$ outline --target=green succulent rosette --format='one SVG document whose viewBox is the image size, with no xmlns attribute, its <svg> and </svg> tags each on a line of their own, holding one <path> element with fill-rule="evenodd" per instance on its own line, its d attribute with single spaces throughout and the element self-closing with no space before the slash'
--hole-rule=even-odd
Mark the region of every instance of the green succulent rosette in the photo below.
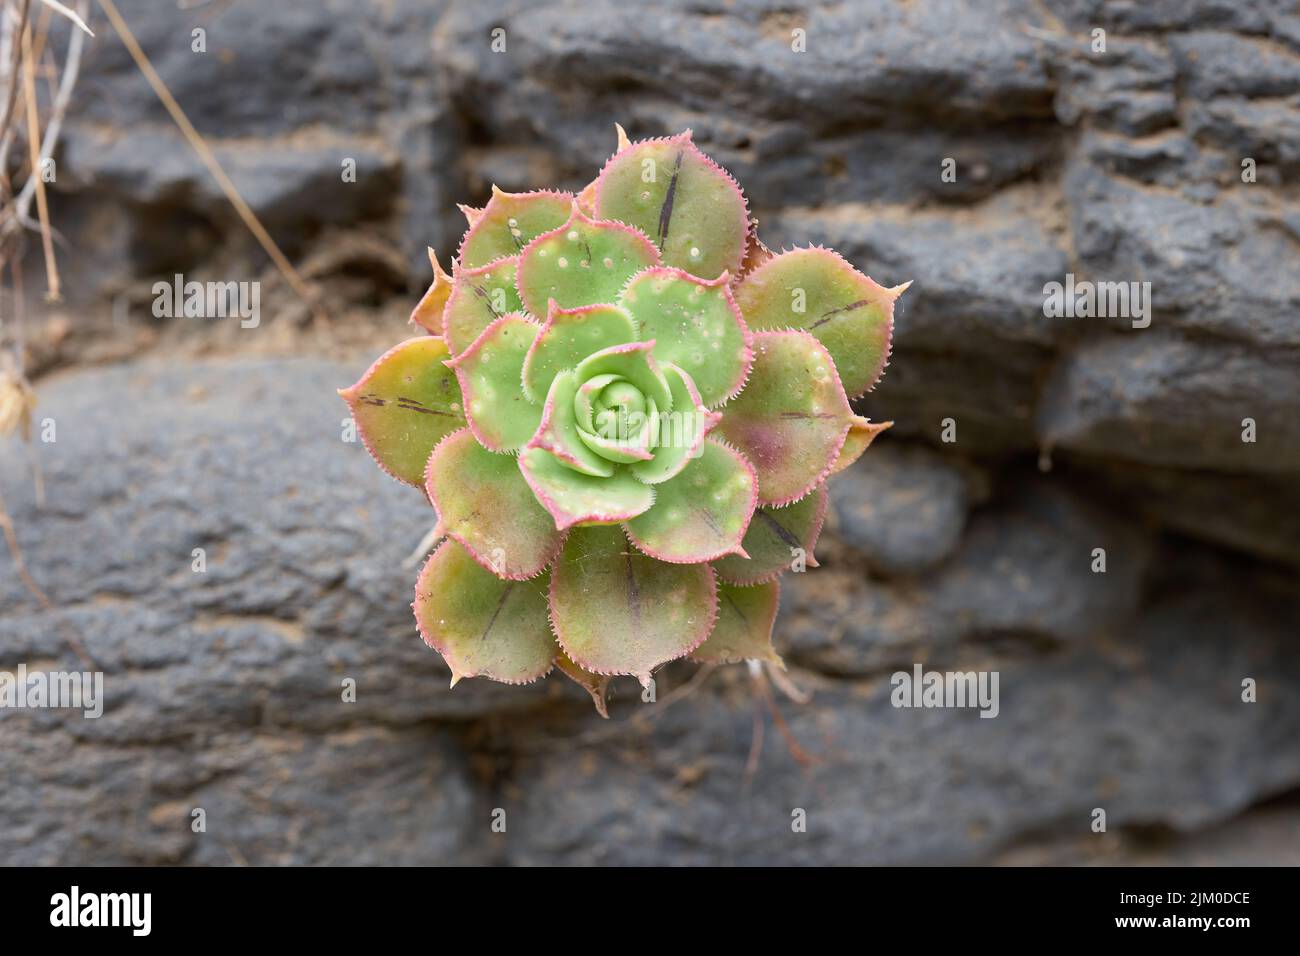
<svg viewBox="0 0 1300 956">
<path fill-rule="evenodd" d="M 532 682 L 556 667 L 588 690 L 602 714 L 609 677 L 627 674 L 647 682 L 656 666 L 681 657 L 712 663 L 758 660 L 780 663 L 770 642 L 779 599 L 778 575 L 801 560 L 809 565 L 826 510 L 826 477 L 852 464 L 884 427 L 855 415 L 848 401 L 873 387 L 888 361 L 894 302 L 906 286 L 883 288 L 831 251 L 817 246 L 772 254 L 758 239 L 735 180 L 693 145 L 690 133 L 630 144 L 619 128 L 619 147 L 592 184 L 575 196 L 550 190 L 512 195 L 496 189 L 484 209 L 462 208 L 470 222 L 449 276 L 430 252 L 436 278 L 411 315 L 422 332 L 381 356 L 353 387 L 343 390 L 365 444 L 384 472 L 424 491 L 437 513 L 439 543 L 418 576 L 414 609 L 422 636 L 446 659 L 455 681 L 475 675 L 510 683 Z"/>
</svg>

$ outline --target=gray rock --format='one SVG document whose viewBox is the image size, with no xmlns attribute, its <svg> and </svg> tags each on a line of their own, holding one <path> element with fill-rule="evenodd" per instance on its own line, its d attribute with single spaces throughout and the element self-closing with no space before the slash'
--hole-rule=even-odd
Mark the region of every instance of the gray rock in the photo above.
<svg viewBox="0 0 1300 956">
<path fill-rule="evenodd" d="M 399 2 L 371 17 L 356 16 L 356 9 L 342 0 L 312 6 L 268 5 L 251 0 L 236 0 L 211 10 L 152 4 L 145 0 L 123 0 L 118 7 L 163 80 L 187 111 L 200 134 L 223 137 L 276 135 L 288 128 L 321 124 L 356 132 L 367 130 L 387 105 L 387 89 L 405 69 L 416 65 L 408 54 L 395 63 L 391 57 L 378 57 L 375 44 L 383 37 L 407 35 L 413 38 L 432 27 L 442 4 Z M 168 115 L 120 42 L 88 43 L 84 76 L 78 86 L 76 117 L 121 126 L 124 119 L 170 124 Z M 204 29 L 206 52 L 195 52 L 193 30 Z"/>
<path fill-rule="evenodd" d="M 1254 99 L 1292 96 L 1300 90 L 1300 58 L 1294 50 L 1265 38 L 1246 36 L 1231 32 L 1196 31 L 1176 33 L 1168 38 L 1168 44 L 1175 57 L 1179 74 L 1189 96 L 1196 100 L 1206 100 L 1225 94 Z"/>
<path fill-rule="evenodd" d="M 1160 43 L 1107 36 L 1105 52 L 1095 52 L 1090 34 L 1080 38 L 1059 38 L 1054 41 L 1063 69 L 1064 80 L 1056 101 L 1057 115 L 1064 124 L 1073 125 L 1086 116 L 1091 122 L 1131 136 L 1142 136 L 1177 123 L 1177 101 L 1174 89 L 1175 67 L 1170 53 Z"/>
<path fill-rule="evenodd" d="M 986 721 L 969 710 L 894 709 L 887 677 L 826 686 L 797 673 L 795 679 L 816 689 L 812 705 L 782 707 L 791 735 L 815 762 L 801 767 L 779 735 L 770 731 L 752 787 L 742 785 L 754 709 L 741 678 L 634 722 L 622 737 L 590 742 L 557 728 L 522 728 L 518 824 L 510 833 L 510 860 L 526 863 L 645 864 L 670 856 L 678 864 L 886 864 L 979 861 L 1032 833 L 1089 834 L 1093 808 L 1105 808 L 1112 828 L 1160 821 L 1179 832 L 1220 822 L 1249 803 L 1248 793 L 1285 791 L 1300 774 L 1300 752 L 1286 737 L 1300 732 L 1300 671 L 1291 652 L 1294 606 L 1274 619 L 1257 600 L 1191 588 L 1151 607 L 1137 624 L 1048 660 L 1000 664 L 1000 714 Z M 1240 702 L 1240 679 L 1254 674 L 1273 691 L 1254 705 Z M 793 813 L 806 811 L 807 833 L 792 831 Z"/>
<path fill-rule="evenodd" d="M 1151 549 L 1150 539 L 1130 522 L 1046 480 L 1003 488 L 1001 503 L 974 515 L 957 557 L 924 582 L 932 613 L 967 636 L 1036 635 L 1064 642 L 1079 641 L 1117 627 L 1136 611 Z"/>
<path fill-rule="evenodd" d="M 401 865 L 488 862 L 490 846 L 483 838 L 491 813 L 452 734 L 423 727 L 360 726 L 316 735 L 269 723 L 257 729 L 216 731 L 179 716 L 171 721 L 165 741 L 89 742 L 76 733 L 8 713 L 0 717 L 9 744 L 3 757 L 6 826 L 0 836 L 0 853 L 9 865 Z M 195 709 L 191 716 L 220 717 Z"/>
<path fill-rule="evenodd" d="M 210 144 L 246 202 L 270 228 L 290 226 L 304 232 L 327 224 L 352 223 L 369 215 L 381 215 L 396 198 L 398 162 L 381 146 L 356 139 L 333 139 L 317 136 L 296 143 L 293 139 L 226 146 L 219 139 Z M 73 130 L 64 142 L 68 168 L 86 178 L 78 186 L 145 205 L 178 205 L 219 221 L 235 217 L 216 182 L 174 128 L 133 129 L 127 137 L 118 131 L 92 130 L 83 125 Z M 355 163 L 355 181 L 344 180 L 344 160 Z"/>
<path fill-rule="evenodd" d="M 999 865 L 1026 866 L 1130 865 L 1137 866 L 1295 866 L 1298 858 L 1296 848 L 1300 843 L 1300 812 L 1290 800 L 1249 811 L 1236 819 L 1194 835 L 1175 832 L 1163 827 L 1135 826 L 1077 838 L 1014 847 L 997 859 Z"/>
<path fill-rule="evenodd" d="M 1300 424 L 1294 412 L 1300 399 L 1300 353 L 1280 349 L 1262 353 L 1245 347 L 1165 335 L 1152 329 L 1091 341 L 1064 356 L 1045 386 L 1037 424 L 1043 443 L 1131 462 L 1263 474 L 1293 474 L 1300 469 Z M 1255 442 L 1243 441 L 1246 418 L 1255 422 Z"/>
<path fill-rule="evenodd" d="M 1002 499 L 975 513 L 953 554 L 937 566 L 899 581 L 866 580 L 853 555 L 832 554 L 819 569 L 784 577 L 779 631 L 793 661 L 822 672 L 840 674 L 874 673 L 918 660 L 946 662 L 962 658 L 971 644 L 994 645 L 1011 654 L 1042 652 L 1046 648 L 1087 641 L 1122 625 L 1139 608 L 1141 588 L 1151 557 L 1151 538 L 1094 504 L 1046 481 L 1005 488 Z M 895 533 L 907 516 L 894 518 Z M 841 527 L 836 537 L 847 538 Z"/>
<path fill-rule="evenodd" d="M 429 280 L 425 245 L 451 250 L 459 227 L 447 176 L 449 146 L 458 136 L 430 68 L 429 37 L 444 5 L 402 0 L 363 14 L 344 1 L 301 8 L 239 0 L 212 8 L 159 7 L 144 0 L 123 0 L 120 9 L 162 78 L 276 240 L 294 254 L 325 225 L 368 220 L 403 249 L 410 263 L 412 288 Z M 88 44 L 78 89 L 64 131 L 59 183 L 62 214 L 76 220 L 86 205 L 117 207 L 116 216 L 135 228 L 127 240 L 140 249 L 125 266 L 133 279 L 177 268 L 199 268 L 216 253 L 261 261 L 263 257 L 122 46 L 108 30 L 105 41 Z M 104 277 L 90 271 L 72 285 L 73 298 L 124 285 L 121 273 Z M 173 237 L 196 226 L 204 232 L 185 249 L 151 250 L 159 232 Z M 356 161 L 356 182 L 342 181 L 343 159 Z M 193 51 L 195 28 L 205 30 L 206 53 Z"/>
<path fill-rule="evenodd" d="M 777 245 L 820 243 L 832 246 L 883 285 L 915 280 L 895 308 L 895 343 L 887 372 L 888 387 L 880 386 L 862 402 L 872 419 L 896 421 L 897 434 L 916 435 L 938 442 L 945 418 L 955 420 L 958 446 L 991 452 L 1018 451 L 1034 447 L 1032 419 L 1041 371 L 1063 326 L 1043 316 L 1043 284 L 1061 280 L 1068 268 L 1065 249 L 1031 206 L 1038 199 L 1033 192 L 1013 190 L 959 215 L 963 228 L 954 229 L 952 214 L 935 210 L 917 213 L 903 208 L 844 207 L 813 213 L 783 213 L 763 221 L 763 228 Z"/>
<path fill-rule="evenodd" d="M 197 347 L 184 323 L 158 328 L 136 308 L 159 276 L 254 278 L 268 265 L 101 18 L 65 128 L 51 204 L 71 309 L 41 303 L 40 256 L 26 257 L 31 337 L 42 415 L 58 421 L 59 442 L 42 448 L 50 503 L 37 511 L 20 455 L 0 459 L 0 481 L 33 570 L 60 609 L 42 613 L 0 555 L 0 669 L 19 661 L 74 665 L 68 634 L 86 644 L 107 674 L 108 713 L 96 722 L 50 712 L 0 712 L 7 747 L 0 749 L 0 857 L 19 862 L 979 862 L 1098 841 L 1085 828 L 1092 806 L 1107 806 L 1115 834 L 1206 828 L 1297 783 L 1294 566 L 1299 562 L 1297 392 L 1300 216 L 1291 184 L 1300 170 L 1300 20 L 1290 2 L 1031 0 L 846 4 L 799 9 L 766 0 L 668 0 L 650 15 L 612 0 L 576 9 L 558 2 L 258 4 L 248 0 L 196 7 L 118 0 L 154 64 L 276 238 L 333 305 L 352 306 L 344 332 L 355 343 L 413 303 L 394 294 L 403 261 L 411 288 L 427 284 L 426 243 L 448 258 L 464 225 L 453 203 L 486 201 L 490 187 L 585 186 L 611 151 L 616 120 L 635 138 L 685 129 L 740 178 L 768 244 L 831 243 L 880 282 L 916 281 L 901 302 L 888 376 L 856 408 L 895 425 L 839 485 L 819 569 L 785 578 L 777 644 L 799 680 L 818 689 L 811 706 L 782 705 L 797 738 L 823 758 L 805 774 L 770 732 L 761 772 L 745 787 L 754 706 L 742 667 L 675 697 L 691 666 L 666 668 L 656 711 L 630 680 L 614 682 L 614 723 L 599 723 L 580 690 L 556 679 L 525 690 L 468 682 L 448 692 L 444 667 L 417 641 L 409 610 L 413 572 L 398 566 L 431 517 L 417 494 L 391 484 L 339 436 L 343 410 L 331 390 L 354 379 L 380 346 L 351 363 L 177 360 Z M 915 663 L 1002 670 L 1002 716 L 893 710 L 886 675 Z M 1042 287 L 1065 278 L 1152 283 L 1153 328 L 1133 331 L 1127 319 L 1047 319 Z M 201 340 L 214 351 L 266 351 L 268 338 L 235 331 Z M 1239 704 L 1241 674 L 1261 680 L 1259 704 Z M 319 351 L 280 320 L 284 351 Z M 509 836 L 489 833 L 491 808 L 509 809 Z M 163 362 L 134 361 L 133 343 L 154 343 Z M 809 833 L 790 833 L 794 806 L 809 809 Z M 193 807 L 209 810 L 207 835 L 189 829 Z M 357 159 L 358 183 L 341 183 L 340 161 Z M 1091 572 L 1093 547 L 1107 548 L 1107 574 Z M 338 697 L 346 676 L 359 680 L 356 704 Z M 1091 53 L 1093 28 L 1107 30 L 1107 53 Z M 1239 441 L 1244 417 L 1256 420 L 1257 443 Z M 207 549 L 207 574 L 188 569 L 198 547 Z M 205 28 L 208 53 L 191 50 L 193 28 Z M 496 26 L 506 29 L 507 52 L 490 48 Z M 1176 856 L 1196 857 L 1196 832 Z"/>
<path fill-rule="evenodd" d="M 1078 277 L 1101 281 L 1150 283 L 1152 329 L 1187 329 L 1263 346 L 1297 346 L 1300 334 L 1288 317 L 1300 302 L 1300 279 L 1295 268 L 1297 241 L 1285 224 L 1286 209 L 1265 182 L 1243 183 L 1237 158 L 1230 163 L 1220 199 L 1218 183 L 1202 173 L 1190 182 L 1211 187 L 1207 193 L 1191 192 L 1186 179 L 1178 192 L 1146 188 L 1085 160 L 1087 152 L 1071 162 L 1066 173 L 1066 188 L 1071 198 L 1071 232 L 1079 260 Z M 1108 319 L 1065 319 L 1079 336 L 1103 334 L 1107 328 L 1132 327 L 1127 317 Z"/>
<path fill-rule="evenodd" d="M 1291 475 L 1238 475 L 1167 468 L 1163 469 L 1067 454 L 1055 456 L 1056 461 L 1072 471 L 1074 481 L 1082 480 L 1095 487 L 1107 489 L 1112 498 L 1146 516 L 1149 522 L 1188 536 L 1272 561 L 1300 564 L 1300 487 Z"/>
<path fill-rule="evenodd" d="M 948 555 L 961 538 L 971 497 L 970 479 L 961 468 L 923 447 L 885 441 L 874 447 L 857 465 L 829 482 L 835 534 L 851 547 L 863 554 L 872 566 L 891 573 L 917 572 L 933 565 Z"/>
<path fill-rule="evenodd" d="M 755 0 L 730 9 L 679 2 L 660 5 L 652 21 L 614 0 L 595 3 L 578 20 L 559 3 L 532 4 L 510 1 L 453 6 L 443 27 L 453 96 L 478 99 L 480 115 L 497 132 L 529 130 L 560 142 L 582 141 L 577 130 L 600 128 L 602 145 L 612 107 L 634 89 L 644 101 L 664 98 L 720 116 L 754 114 L 827 126 L 889 120 L 917 111 L 961 119 L 1050 114 L 1050 83 L 1039 49 L 1019 25 L 1038 19 L 1030 3 L 1001 0 L 998 19 L 972 7 L 903 8 L 865 4 L 813 8 L 799 14 Z M 565 110 L 547 94 L 573 95 L 576 90 L 593 99 L 599 112 Z M 505 28 L 510 55 L 493 54 L 488 42 L 492 27 Z M 793 29 L 806 30 L 807 52 L 792 51 Z M 589 81 L 594 74 L 606 77 L 612 90 L 595 90 Z M 967 39 L 961 46 L 942 42 L 956 33 Z M 487 97 L 508 88 L 512 95 Z"/>
<path fill-rule="evenodd" d="M 1236 3 L 1217 0 L 1189 3 L 1184 0 L 1048 0 L 1046 7 L 1069 25 L 1083 33 L 1097 26 L 1128 33 L 1185 30 L 1199 28 L 1210 28 L 1250 33 L 1265 33 L 1272 29 L 1277 29 L 1286 21 L 1289 8 L 1285 0 L 1264 0 L 1252 3 Z"/>
<path fill-rule="evenodd" d="M 67 637 L 78 639 L 104 674 L 104 715 L 94 720 L 63 710 L 0 710 L 5 739 L 23 742 L 0 753 L 0 801 L 16 815 L 0 836 L 0 857 L 15 862 L 332 862 L 433 862 L 476 858 L 467 836 L 470 820 L 489 813 L 450 732 L 429 724 L 529 708 L 564 689 L 558 682 L 519 689 L 472 680 L 450 692 L 447 669 L 418 637 L 410 610 L 415 572 L 400 565 L 434 518 L 418 491 L 398 486 L 375 468 L 361 445 L 342 442 L 346 408 L 332 392 L 363 368 L 319 361 L 265 362 L 151 363 L 69 376 L 42 388 L 41 415 L 55 422 L 57 441 L 41 447 L 48 503 L 37 510 L 23 455 L 3 458 L 0 476 L 28 565 L 59 611 L 43 613 L 0 551 L 0 667 L 12 672 L 18 663 L 81 670 Z M 189 807 L 209 811 L 208 838 L 190 833 Z M 356 702 L 342 701 L 347 678 L 356 681 Z M 202 549 L 207 572 L 194 573 L 195 549 Z"/>
</svg>

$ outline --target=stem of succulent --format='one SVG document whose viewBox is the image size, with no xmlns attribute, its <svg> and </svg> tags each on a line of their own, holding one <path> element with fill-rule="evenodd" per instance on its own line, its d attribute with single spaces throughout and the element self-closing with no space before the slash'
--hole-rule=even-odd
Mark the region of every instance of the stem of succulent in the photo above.
<svg viewBox="0 0 1300 956">
<path fill-rule="evenodd" d="M 783 692 L 788 699 L 797 704 L 803 705 L 809 703 L 812 699 L 812 692 L 797 687 L 787 671 L 771 662 L 762 662 L 768 676 L 776 687 Z"/>
<path fill-rule="evenodd" d="M 804 768 L 818 763 L 818 758 L 806 751 L 794 736 L 787 724 L 773 696 L 765 674 L 762 668 L 750 667 L 751 680 L 757 696 L 771 715 L 774 724 L 784 740 L 793 759 Z"/>
<path fill-rule="evenodd" d="M 402 561 L 402 568 L 409 569 L 418 566 L 428 555 L 432 551 L 434 546 L 444 533 L 440 521 L 435 521 L 416 546 L 414 550 Z"/>
</svg>

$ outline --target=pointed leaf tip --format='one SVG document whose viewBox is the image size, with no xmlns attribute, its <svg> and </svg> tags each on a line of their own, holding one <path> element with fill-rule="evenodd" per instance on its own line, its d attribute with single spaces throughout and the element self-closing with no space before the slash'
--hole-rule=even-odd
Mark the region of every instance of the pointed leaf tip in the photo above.
<svg viewBox="0 0 1300 956">
<path fill-rule="evenodd" d="M 898 287 L 898 292 L 882 287 L 831 250 L 819 247 L 793 249 L 767 260 L 746 275 L 734 292 L 743 316 L 754 331 L 803 329 L 815 336 L 830 353 L 848 397 L 857 397 L 869 390 L 882 375 L 890 354 L 894 301 L 906 286 Z"/>
<path fill-rule="evenodd" d="M 785 667 L 772 645 L 772 633 L 779 605 L 779 582 L 773 581 L 748 587 L 719 583 L 719 609 L 717 622 L 708 639 L 690 655 L 691 660 L 702 663 L 727 664 L 745 661 L 764 661 Z"/>
<path fill-rule="evenodd" d="M 748 242 L 749 222 L 745 197 L 731 176 L 693 144 L 689 130 L 677 137 L 639 141 L 616 153 L 605 165 L 595 183 L 595 209 L 600 218 L 630 223 L 651 238 L 661 254 L 664 264 L 680 268 L 706 279 L 714 279 L 726 269 L 734 273 L 741 265 Z"/>
<path fill-rule="evenodd" d="M 760 506 L 755 511 L 742 544 L 748 557 L 728 556 L 714 562 L 714 567 L 721 581 L 740 586 L 748 586 L 775 580 L 783 571 L 791 568 L 797 558 L 802 557 L 808 566 L 817 567 L 814 551 L 826 514 L 828 503 L 827 486 L 823 483 L 808 496 L 792 504 L 779 508 Z"/>
<path fill-rule="evenodd" d="M 750 522 L 757 499 L 757 481 L 752 467 L 739 452 L 720 442 L 709 440 L 703 444 L 700 455 L 689 461 L 684 469 L 674 477 L 656 486 L 656 500 L 652 508 L 627 522 L 627 535 L 642 552 L 661 561 L 690 564 L 704 562 L 743 551 L 741 543 Z"/>
<path fill-rule="evenodd" d="M 453 372 L 442 364 L 449 353 L 443 339 L 433 336 L 422 336 L 405 341 L 378 358 L 356 384 L 338 393 L 349 405 L 363 443 L 382 470 L 407 484 L 422 488 L 425 464 L 434 447 L 447 435 L 465 426 L 459 389 Z"/>
<path fill-rule="evenodd" d="M 442 268 L 432 247 L 428 247 L 427 251 L 434 274 L 433 281 L 412 311 L 408 321 L 423 328 L 432 335 L 442 336 L 444 332 L 443 316 L 446 304 L 453 290 L 453 279 Z"/>
<path fill-rule="evenodd" d="M 414 611 L 423 640 L 442 655 L 452 672 L 452 686 L 464 677 L 483 676 L 506 683 L 530 683 L 550 670 L 557 648 L 547 620 L 547 596 L 549 581 L 546 575 L 529 581 L 511 581 L 498 578 L 480 566 L 460 543 L 448 538 L 428 559 L 417 581 Z"/>
<path fill-rule="evenodd" d="M 609 719 L 608 707 L 606 698 L 610 677 L 606 675 L 597 674 L 587 671 L 575 663 L 562 650 L 558 650 L 555 661 L 556 667 L 570 679 L 588 692 L 599 715 L 605 719 Z"/>
<path fill-rule="evenodd" d="M 866 450 L 878 435 L 892 426 L 893 422 L 873 423 L 863 417 L 854 415 L 843 446 L 835 463 L 832 467 L 830 474 L 837 474 L 852 465 Z"/>
</svg>

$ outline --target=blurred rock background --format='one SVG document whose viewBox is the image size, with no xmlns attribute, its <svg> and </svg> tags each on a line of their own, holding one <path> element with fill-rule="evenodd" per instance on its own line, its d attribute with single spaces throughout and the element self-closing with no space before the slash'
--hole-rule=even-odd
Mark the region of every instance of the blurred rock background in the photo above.
<svg viewBox="0 0 1300 956">
<path fill-rule="evenodd" d="M 316 321 L 279 278 L 168 117 L 99 12 L 60 149 L 52 208 L 68 301 L 44 304 L 39 249 L 27 256 L 28 367 L 58 442 L 38 445 L 47 501 L 38 508 L 28 456 L 14 439 L 0 447 L 0 483 L 32 573 L 60 609 L 43 612 L 0 549 L 0 669 L 80 666 L 67 641 L 74 633 L 106 673 L 106 715 L 95 722 L 61 711 L 0 711 L 0 863 L 1300 863 L 1300 12 L 1285 0 L 927 0 L 801 4 L 779 0 L 414 3 L 120 0 L 144 49 L 258 215 L 325 301 L 330 317 Z M 429 277 L 426 244 L 449 260 L 463 225 L 454 203 L 482 204 L 491 188 L 582 187 L 612 150 L 616 120 L 635 138 L 686 128 L 743 183 L 767 244 L 828 243 L 886 286 L 915 279 L 898 319 L 892 367 L 861 410 L 897 424 L 833 489 L 820 569 L 785 577 L 776 645 L 812 702 L 763 704 L 740 667 L 694 681 L 691 666 L 667 667 L 651 706 L 630 678 L 615 685 L 609 723 L 559 677 L 522 690 L 469 681 L 449 692 L 442 663 L 418 641 L 409 608 L 414 572 L 400 566 L 432 520 L 420 496 L 389 481 L 340 433 L 345 410 L 333 393 L 406 332 L 405 317 Z M 891 708 L 889 674 L 913 665 L 1000 671 L 1001 715 Z M 262 322 L 153 318 L 151 285 L 176 273 L 198 280 L 262 280 Z M 1043 316 L 1043 285 L 1077 279 L 1152 283 L 1152 323 Z M 207 574 L 191 573 L 192 548 L 207 551 Z M 1242 679 L 1257 681 L 1258 702 L 1241 702 Z M 1107 809 L 1108 832 L 1091 832 L 1095 807 Z M 757 765 L 749 760 L 756 726 L 766 728 Z M 340 702 L 345 677 L 357 681 L 356 703 Z M 791 832 L 795 807 L 807 811 L 807 833 Z M 191 832 L 193 808 L 206 810 L 206 833 Z M 494 808 L 506 810 L 507 832 L 491 832 Z"/>
</svg>

